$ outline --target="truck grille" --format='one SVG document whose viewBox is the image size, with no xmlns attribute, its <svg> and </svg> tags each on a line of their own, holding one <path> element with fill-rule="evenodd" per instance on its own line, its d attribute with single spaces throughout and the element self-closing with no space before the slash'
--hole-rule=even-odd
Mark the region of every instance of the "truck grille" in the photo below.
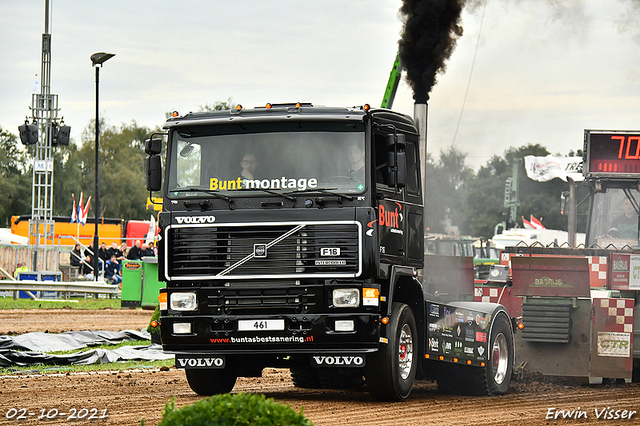
<svg viewBox="0 0 640 426">
<path fill-rule="evenodd" d="M 230 280 L 262 277 L 281 278 L 355 277 L 361 273 L 360 249 L 361 245 L 359 225 L 356 221 L 315 223 L 239 224 L 195 225 L 172 225 L 167 228 L 165 236 L 168 240 L 165 262 L 167 278 L 174 280 Z M 330 256 L 321 256 L 321 248 L 338 250 L 330 250 Z"/>
<path fill-rule="evenodd" d="M 570 324 L 571 304 L 553 304 L 523 303 L 522 308 L 522 321 L 525 326 L 522 332 L 522 336 L 523 340 L 531 342 L 564 343 L 568 343 L 570 339 Z"/>
<path fill-rule="evenodd" d="M 310 312 L 314 305 L 321 304 L 321 291 L 317 292 L 318 288 L 302 286 L 292 286 L 277 288 L 245 288 L 241 289 L 233 288 L 210 288 L 210 290 L 202 290 L 206 297 L 206 302 L 203 313 L 213 315 L 270 314 L 275 313 L 279 314 L 290 313 L 298 314 Z"/>
</svg>

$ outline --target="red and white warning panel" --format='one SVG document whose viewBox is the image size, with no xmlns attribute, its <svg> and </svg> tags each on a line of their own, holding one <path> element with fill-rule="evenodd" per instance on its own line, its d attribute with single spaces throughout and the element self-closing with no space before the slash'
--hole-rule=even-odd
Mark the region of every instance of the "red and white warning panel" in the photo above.
<svg viewBox="0 0 640 426">
<path fill-rule="evenodd" d="M 633 361 L 633 337 L 634 299 L 600 298 L 593 298 L 593 339 L 590 374 L 592 382 L 598 382 L 601 378 L 624 379 L 630 381 L 632 377 Z"/>
</svg>

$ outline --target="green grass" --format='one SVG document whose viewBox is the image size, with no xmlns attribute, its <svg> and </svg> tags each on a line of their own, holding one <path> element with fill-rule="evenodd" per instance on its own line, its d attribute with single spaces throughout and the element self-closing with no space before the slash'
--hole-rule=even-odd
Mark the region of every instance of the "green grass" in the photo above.
<svg viewBox="0 0 640 426">
<path fill-rule="evenodd" d="M 0 375 L 31 374 L 51 374 L 72 372 L 111 371 L 117 370 L 140 369 L 157 369 L 164 366 L 171 367 L 174 365 L 174 359 L 150 361 L 128 361 L 111 363 L 84 365 L 53 365 L 37 364 L 26 366 L 15 366 L 7 368 L 0 368 Z"/>
<path fill-rule="evenodd" d="M 72 298 L 68 301 L 47 301 L 27 299 L 13 299 L 13 297 L 0 297 L 0 309 L 58 309 L 62 308 L 83 309 L 91 310 L 108 309 L 121 309 L 121 303 L 120 299 L 101 298 L 97 299 L 92 298 L 76 297 Z"/>
</svg>

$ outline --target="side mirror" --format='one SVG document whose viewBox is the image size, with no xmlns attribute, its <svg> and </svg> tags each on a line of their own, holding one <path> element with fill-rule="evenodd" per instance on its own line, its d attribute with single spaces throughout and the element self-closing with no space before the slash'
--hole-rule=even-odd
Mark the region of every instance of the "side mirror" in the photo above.
<svg viewBox="0 0 640 426">
<path fill-rule="evenodd" d="M 400 150 L 404 150 L 406 145 L 406 139 L 404 134 L 390 134 L 386 136 L 386 145 L 388 150 L 394 150 L 396 149 L 394 145 L 397 145 L 397 149 Z M 397 137 L 397 142 L 396 140 Z"/>
<path fill-rule="evenodd" d="M 19 130 L 20 138 L 23 144 L 28 145 L 32 145 L 38 143 L 38 129 L 37 125 L 33 124 L 28 124 L 26 121 L 24 125 L 19 126 Z"/>
<path fill-rule="evenodd" d="M 160 191 L 162 187 L 162 170 L 161 157 L 158 155 L 150 155 L 145 158 L 145 166 L 146 186 L 148 191 Z"/>
<path fill-rule="evenodd" d="M 157 155 L 161 153 L 162 149 L 162 139 L 149 139 L 145 141 L 145 153 L 149 155 Z"/>
<path fill-rule="evenodd" d="M 405 187 L 406 183 L 406 175 L 407 171 L 406 162 L 406 154 L 403 150 L 402 152 L 390 152 L 387 154 L 388 174 L 388 182 L 389 186 L 396 186 L 399 188 Z"/>
</svg>

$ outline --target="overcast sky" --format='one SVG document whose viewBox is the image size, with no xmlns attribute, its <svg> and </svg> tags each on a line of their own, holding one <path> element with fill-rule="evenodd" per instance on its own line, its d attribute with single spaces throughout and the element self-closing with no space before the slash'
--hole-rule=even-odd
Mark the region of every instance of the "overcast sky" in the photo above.
<svg viewBox="0 0 640 426">
<path fill-rule="evenodd" d="M 248 108 L 271 103 L 300 101 L 329 106 L 380 105 L 403 25 L 397 13 L 401 0 L 272 0 L 211 1 L 121 0 L 99 1 L 51 0 L 53 13 L 49 28 L 52 35 L 51 93 L 58 94 L 60 111 L 76 142 L 95 114 L 95 73 L 89 60 L 92 53 L 103 51 L 117 54 L 100 71 L 100 112 L 108 124 L 119 126 L 134 120 L 140 125 L 154 127 L 163 124 L 166 112 L 176 110 L 182 113 L 197 110 L 201 105 L 229 99 Z M 495 155 L 502 155 L 506 149 L 536 142 L 561 155 L 581 148 L 584 128 L 640 130 L 640 0 L 486 0 L 474 0 L 475 8 L 467 7 L 461 16 L 464 33 L 430 97 L 428 151 L 436 156 L 453 144 L 468 156 L 468 164 L 477 169 Z M 15 134 L 29 112 L 36 73 L 39 81 L 45 0 L 0 0 L 0 126 Z M 398 89 L 394 109 L 413 115 L 412 93 L 404 81 Z"/>
</svg>

